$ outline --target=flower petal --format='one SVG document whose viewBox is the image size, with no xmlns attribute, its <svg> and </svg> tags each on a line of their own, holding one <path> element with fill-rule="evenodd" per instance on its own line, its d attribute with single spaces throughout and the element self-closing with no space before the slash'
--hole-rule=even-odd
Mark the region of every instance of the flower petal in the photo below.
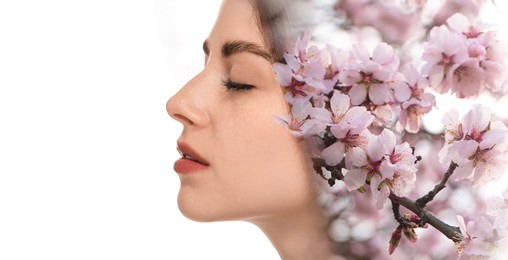
<svg viewBox="0 0 508 260">
<path fill-rule="evenodd" d="M 351 89 L 348 94 L 350 96 L 352 105 L 359 105 L 363 103 L 364 102 L 367 95 L 367 91 L 365 86 L 357 84 L 355 84 Z"/>
<path fill-rule="evenodd" d="M 335 117 L 342 117 L 350 107 L 350 97 L 341 93 L 337 90 L 334 90 L 334 92 L 330 102 L 331 109 Z"/>
<path fill-rule="evenodd" d="M 363 169 L 354 169 L 352 170 L 348 170 L 343 180 L 348 190 L 351 191 L 355 190 L 363 186 L 365 183 L 367 177 L 368 171 Z"/>
<path fill-rule="evenodd" d="M 337 165 L 341 162 L 344 157 L 345 149 L 345 147 L 343 143 L 338 141 L 323 150 L 321 155 L 322 157 L 328 165 L 333 166 Z"/>
</svg>

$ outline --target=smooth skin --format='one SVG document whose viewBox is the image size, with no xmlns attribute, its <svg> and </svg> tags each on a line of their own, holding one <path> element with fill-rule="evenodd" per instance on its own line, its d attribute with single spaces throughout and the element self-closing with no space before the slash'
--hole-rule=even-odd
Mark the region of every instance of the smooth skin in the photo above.
<svg viewBox="0 0 508 260">
<path fill-rule="evenodd" d="M 179 139 L 194 148 L 210 164 L 206 170 L 180 175 L 181 185 L 178 197 L 179 210 L 189 219 L 206 222 L 210 221 L 243 220 L 257 225 L 268 237 L 283 259 L 326 259 L 331 255 L 326 230 L 326 218 L 316 202 L 317 187 L 309 156 L 305 152 L 305 145 L 293 137 L 283 126 L 276 123 L 275 117 L 290 113 L 283 96 L 283 90 L 275 79 L 271 59 L 265 55 L 269 50 L 258 25 L 255 11 L 248 0 L 224 0 L 215 25 L 205 43 L 205 68 L 167 101 L 167 111 L 172 118 L 183 124 L 183 131 Z M 240 91 L 225 88 L 223 82 L 229 80 L 236 83 L 251 85 L 251 89 Z M 223 51 L 224 45 L 239 47 L 227 53 Z"/>
</svg>

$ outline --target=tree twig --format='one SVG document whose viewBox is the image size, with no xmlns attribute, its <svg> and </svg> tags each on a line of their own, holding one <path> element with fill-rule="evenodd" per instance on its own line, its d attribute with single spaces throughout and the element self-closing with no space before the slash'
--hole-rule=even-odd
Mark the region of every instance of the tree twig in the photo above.
<svg viewBox="0 0 508 260">
<path fill-rule="evenodd" d="M 400 204 L 392 200 L 392 209 L 394 216 L 395 220 L 401 225 L 406 227 L 411 226 L 411 223 L 406 220 L 406 219 L 401 216 L 400 211 Z"/>
<path fill-rule="evenodd" d="M 464 238 L 460 231 L 459 227 L 452 226 L 447 224 L 436 217 L 431 213 L 422 208 L 417 206 L 416 202 L 406 197 L 400 197 L 390 192 L 389 199 L 393 202 L 391 203 L 396 203 L 401 205 L 418 215 L 421 219 L 438 230 L 451 240 L 455 242 L 459 242 L 464 240 Z"/>
<path fill-rule="evenodd" d="M 452 162 L 451 163 L 448 169 L 444 175 L 443 178 L 440 183 L 435 186 L 432 190 L 422 197 L 416 200 L 416 206 L 420 207 L 421 208 L 425 208 L 428 203 L 433 200 L 436 195 L 443 189 L 446 187 L 446 184 L 448 180 L 458 166 L 456 163 Z"/>
</svg>

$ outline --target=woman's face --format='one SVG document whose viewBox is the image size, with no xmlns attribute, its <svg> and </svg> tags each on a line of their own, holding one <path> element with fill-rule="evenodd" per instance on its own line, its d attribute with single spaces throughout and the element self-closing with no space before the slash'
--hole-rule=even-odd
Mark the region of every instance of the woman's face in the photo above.
<svg viewBox="0 0 508 260">
<path fill-rule="evenodd" d="M 186 217 L 197 221 L 246 220 L 278 214 L 286 214 L 297 208 L 310 203 L 314 198 L 310 162 L 304 153 L 303 144 L 297 142 L 282 125 L 276 123 L 275 118 L 288 113 L 289 109 L 283 97 L 283 91 L 276 80 L 268 55 L 269 47 L 265 45 L 257 20 L 256 14 L 248 0 L 224 0 L 216 23 L 204 45 L 205 66 L 203 70 L 192 79 L 167 102 L 167 110 L 170 116 L 184 125 L 183 131 L 178 141 L 181 147 L 188 145 L 210 165 L 184 173 L 176 167 L 181 183 L 178 199 L 179 208 Z M 229 80 L 229 87 L 248 88 L 241 91 L 227 88 Z"/>
</svg>

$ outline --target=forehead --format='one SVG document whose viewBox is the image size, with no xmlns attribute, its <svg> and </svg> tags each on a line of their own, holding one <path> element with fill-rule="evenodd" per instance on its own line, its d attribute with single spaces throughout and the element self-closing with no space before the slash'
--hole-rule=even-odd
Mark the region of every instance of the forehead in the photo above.
<svg viewBox="0 0 508 260">
<path fill-rule="evenodd" d="M 266 48 L 263 37 L 257 22 L 257 14 L 249 0 L 224 0 L 215 24 L 207 40 L 211 48 L 216 48 L 213 46 L 218 46 L 227 41 L 245 41 L 255 43 L 260 46 Z"/>
</svg>

